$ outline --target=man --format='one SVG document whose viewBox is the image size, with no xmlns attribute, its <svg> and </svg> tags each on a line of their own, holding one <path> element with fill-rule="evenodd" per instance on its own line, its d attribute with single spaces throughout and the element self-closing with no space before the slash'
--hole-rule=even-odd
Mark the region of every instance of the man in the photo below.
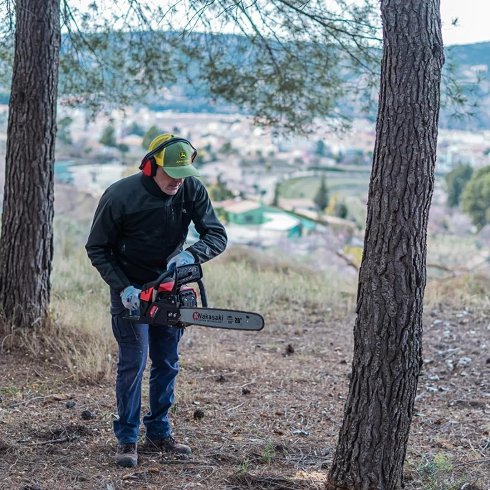
<svg viewBox="0 0 490 490">
<path fill-rule="evenodd" d="M 151 361 L 149 388 L 149 410 L 143 420 L 146 430 L 146 447 L 189 455 L 192 449 L 173 440 L 168 414 L 174 399 L 175 378 L 178 372 L 178 344 L 183 332 L 180 328 L 151 326 L 127 320 L 128 310 L 134 315 L 138 315 L 140 289 L 142 285 L 155 279 L 163 272 L 177 266 L 205 262 L 221 253 L 226 248 L 227 238 L 224 228 L 217 218 L 203 184 L 195 177 L 199 174 L 192 164 L 197 152 L 189 141 L 165 133 L 153 139 L 140 167 L 142 172 L 116 182 L 105 191 L 98 205 L 86 246 L 90 260 L 110 287 L 112 328 L 119 347 L 116 384 L 118 418 L 114 423 L 114 430 L 118 443 L 115 459 L 117 464 L 128 467 L 137 465 L 137 442 L 139 434 L 141 403 L 141 386 L 148 350 Z M 187 249 L 183 249 L 191 220 L 199 234 L 199 240 Z"/>
</svg>

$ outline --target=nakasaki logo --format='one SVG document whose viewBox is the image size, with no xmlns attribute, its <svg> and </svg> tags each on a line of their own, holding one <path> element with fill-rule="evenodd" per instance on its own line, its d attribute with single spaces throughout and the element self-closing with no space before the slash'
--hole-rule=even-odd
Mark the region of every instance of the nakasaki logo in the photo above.
<svg viewBox="0 0 490 490">
<path fill-rule="evenodd" d="M 223 321 L 223 315 L 221 314 L 213 314 L 197 312 L 197 311 L 193 313 L 193 320 L 196 321 L 203 321 L 217 323 L 222 323 Z"/>
<path fill-rule="evenodd" d="M 185 151 L 181 151 L 179 157 L 181 159 L 186 159 L 187 157 L 187 153 Z"/>
</svg>

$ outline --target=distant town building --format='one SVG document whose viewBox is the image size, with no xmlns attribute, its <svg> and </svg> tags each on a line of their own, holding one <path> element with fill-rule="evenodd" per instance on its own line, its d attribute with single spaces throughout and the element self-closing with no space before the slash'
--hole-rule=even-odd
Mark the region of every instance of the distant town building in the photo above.
<svg viewBox="0 0 490 490">
<path fill-rule="evenodd" d="M 215 207 L 227 224 L 226 228 L 231 242 L 249 244 L 272 245 L 281 240 L 298 238 L 304 235 L 305 231 L 314 229 L 315 225 L 311 220 L 302 219 L 280 209 L 267 206 L 252 200 L 231 200 L 213 203 Z"/>
</svg>

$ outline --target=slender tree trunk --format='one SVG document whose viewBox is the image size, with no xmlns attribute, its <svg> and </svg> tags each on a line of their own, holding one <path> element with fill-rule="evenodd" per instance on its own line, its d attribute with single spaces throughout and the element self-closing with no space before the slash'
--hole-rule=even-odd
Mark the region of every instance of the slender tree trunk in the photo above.
<svg viewBox="0 0 490 490">
<path fill-rule="evenodd" d="M 7 319 L 21 326 L 29 326 L 43 320 L 46 316 L 50 297 L 50 278 L 53 250 L 53 208 L 54 196 L 53 173 L 56 127 L 56 109 L 60 40 L 60 0 L 16 0 L 16 15 L 15 53 L 10 101 L 7 140 L 5 185 L 0 243 L 0 304 Z"/>
<path fill-rule="evenodd" d="M 426 280 L 426 243 L 428 215 L 433 189 L 436 153 L 441 71 L 444 59 L 440 23 L 439 0 L 381 0 L 384 47 L 375 147 L 368 202 L 368 213 L 363 256 L 359 279 L 356 322 L 354 329 L 355 344 L 350 387 L 336 453 L 329 476 L 328 489 L 400 489 L 402 482 L 402 473 L 421 362 L 422 322 L 423 299 Z"/>
</svg>

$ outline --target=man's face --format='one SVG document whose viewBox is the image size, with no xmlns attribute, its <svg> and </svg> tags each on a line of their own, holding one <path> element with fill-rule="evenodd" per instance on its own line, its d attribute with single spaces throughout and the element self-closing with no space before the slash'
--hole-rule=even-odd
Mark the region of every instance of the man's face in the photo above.
<svg viewBox="0 0 490 490">
<path fill-rule="evenodd" d="M 175 179 L 166 174 L 164 170 L 160 167 L 159 167 L 156 174 L 154 178 L 161 191 L 168 195 L 175 195 L 178 191 L 182 185 L 184 180 L 183 178 Z"/>
</svg>

